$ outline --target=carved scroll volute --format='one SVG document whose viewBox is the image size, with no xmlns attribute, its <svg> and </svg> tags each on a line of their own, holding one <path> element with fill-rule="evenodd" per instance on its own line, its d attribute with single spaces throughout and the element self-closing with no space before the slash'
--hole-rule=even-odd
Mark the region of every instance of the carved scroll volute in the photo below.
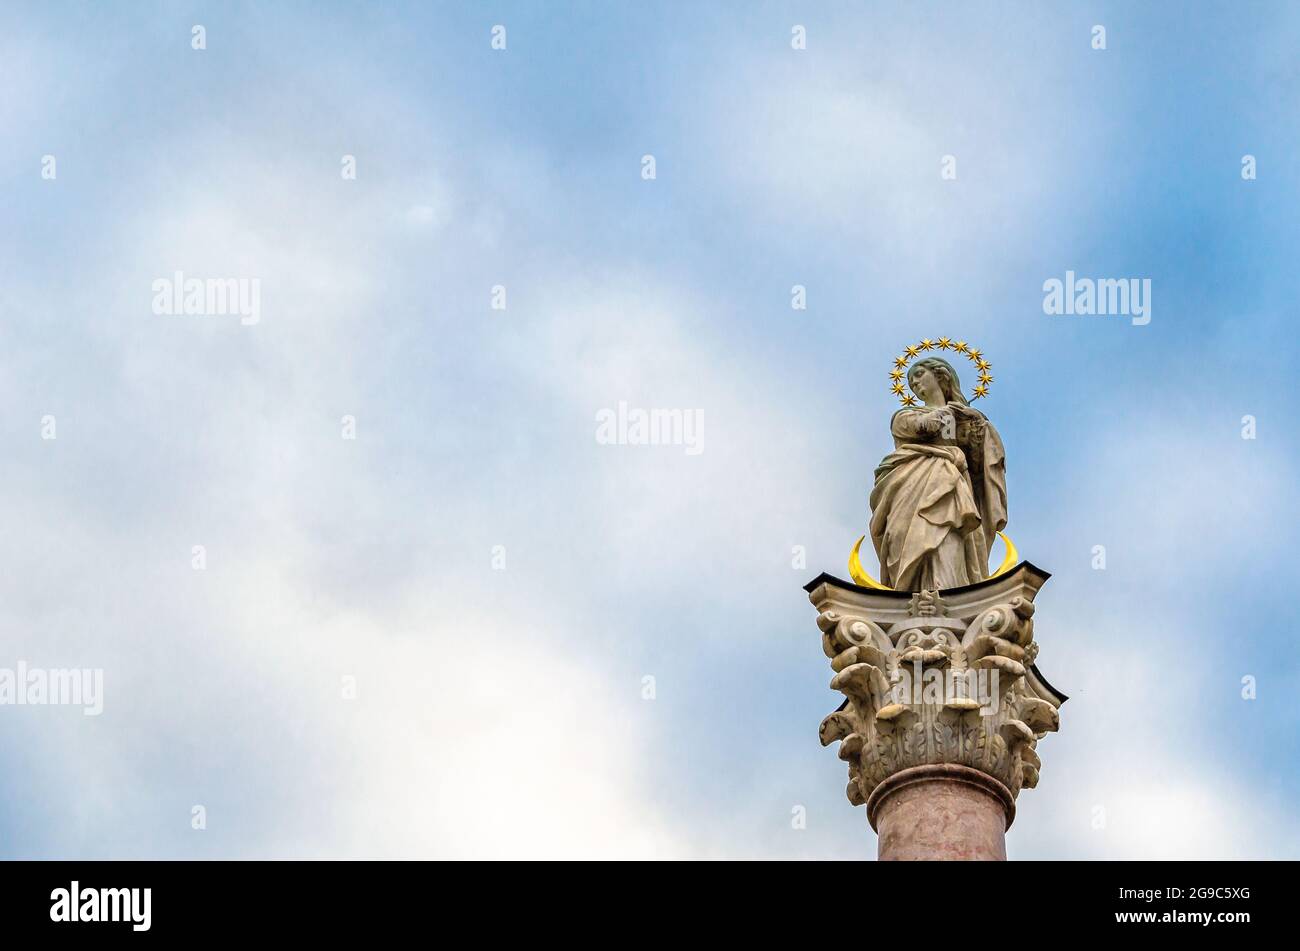
<svg viewBox="0 0 1300 951">
<path fill-rule="evenodd" d="M 979 637 L 989 637 L 1025 648 L 1033 639 L 1032 617 L 1035 610 L 1034 604 L 1025 598 L 1017 596 L 1005 603 L 996 605 L 979 614 L 967 627 L 962 645 L 970 649 Z"/>
<path fill-rule="evenodd" d="M 1032 663 L 1037 652 L 1033 640 L 1032 616 L 1034 612 L 1034 604 L 1023 597 L 1016 597 L 1005 603 L 989 608 L 977 616 L 967 627 L 962 643 L 972 668 L 998 670 L 1004 692 L 1025 675 L 1027 664 Z"/>
<path fill-rule="evenodd" d="M 832 659 L 851 647 L 868 644 L 885 653 L 892 649 L 893 645 L 889 638 L 880 627 L 873 622 L 859 617 L 845 616 L 833 611 L 825 611 L 818 616 L 817 623 L 819 628 L 823 633 L 823 650 L 827 657 Z"/>
<path fill-rule="evenodd" d="M 955 635 L 949 630 L 942 629 L 928 630 L 920 628 L 913 628 L 902 633 L 898 638 L 897 647 L 899 653 L 898 662 L 903 665 L 919 664 L 923 667 L 951 665 L 960 666 L 963 660 L 959 643 Z"/>
</svg>

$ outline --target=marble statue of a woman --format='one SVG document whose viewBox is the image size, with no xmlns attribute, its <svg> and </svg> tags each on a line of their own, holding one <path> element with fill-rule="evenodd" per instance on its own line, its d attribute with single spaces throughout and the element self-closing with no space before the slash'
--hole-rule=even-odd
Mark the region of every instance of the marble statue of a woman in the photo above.
<svg viewBox="0 0 1300 951">
<path fill-rule="evenodd" d="M 877 467 L 870 502 L 872 512 L 870 534 L 881 565 L 881 583 L 900 591 L 950 589 L 988 578 L 988 560 L 992 544 L 1007 520 L 1005 457 L 1001 436 L 983 414 L 968 405 L 954 368 L 944 359 L 932 356 L 917 361 L 908 369 L 907 385 L 923 405 L 905 407 L 892 416 L 891 427 L 895 448 Z"/>
</svg>

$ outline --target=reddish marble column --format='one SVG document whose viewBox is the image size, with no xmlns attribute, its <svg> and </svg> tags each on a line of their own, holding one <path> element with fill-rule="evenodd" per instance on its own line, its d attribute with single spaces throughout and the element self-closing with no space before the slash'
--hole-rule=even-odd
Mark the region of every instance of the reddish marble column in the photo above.
<svg viewBox="0 0 1300 951">
<path fill-rule="evenodd" d="M 1014 819 L 1015 805 L 1009 789 L 999 780 L 978 770 L 955 763 L 909 767 L 888 777 L 874 789 L 866 803 L 869 822 L 879 835 L 878 856 L 879 860 L 1006 860 L 1005 833 Z"/>
</svg>

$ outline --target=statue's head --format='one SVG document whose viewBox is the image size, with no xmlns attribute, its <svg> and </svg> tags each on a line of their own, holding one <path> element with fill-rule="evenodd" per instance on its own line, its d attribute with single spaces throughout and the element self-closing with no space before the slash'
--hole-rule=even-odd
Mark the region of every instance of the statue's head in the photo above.
<svg viewBox="0 0 1300 951">
<path fill-rule="evenodd" d="M 908 384 L 913 393 L 925 403 L 928 390 L 937 386 L 942 397 L 941 402 L 955 401 L 967 405 L 967 401 L 962 392 L 957 373 L 947 361 L 937 356 L 931 356 L 919 360 L 912 364 L 908 371 Z"/>
</svg>

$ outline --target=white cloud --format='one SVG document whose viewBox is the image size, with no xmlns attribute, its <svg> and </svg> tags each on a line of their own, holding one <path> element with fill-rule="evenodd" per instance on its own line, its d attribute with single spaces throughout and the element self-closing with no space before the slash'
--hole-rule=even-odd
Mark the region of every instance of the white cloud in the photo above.
<svg viewBox="0 0 1300 951">
<path fill-rule="evenodd" d="M 647 795 L 648 725 L 629 713 L 641 703 L 636 682 L 613 681 L 604 655 L 566 649 L 550 626 L 575 593 L 561 589 L 512 617 L 510 585 L 461 549 L 431 577 L 427 558 L 436 538 L 394 557 L 401 535 L 376 548 L 369 535 L 441 506 L 444 493 L 432 484 L 421 498 L 387 498 L 373 491 L 387 463 L 373 436 L 384 414 L 410 410 L 398 392 L 377 400 L 354 367 L 357 334 L 382 334 L 384 255 L 401 185 L 322 201 L 292 173 L 264 180 L 228 146 L 208 156 L 234 190 L 211 190 L 201 165 L 119 225 L 126 258 L 87 276 L 94 307 L 76 311 L 101 342 L 95 365 L 60 382 L 65 402 L 97 397 L 79 418 L 69 417 L 39 463 L 54 480 L 6 503 L 12 529 L 43 544 L 6 553 L 7 570 L 25 597 L 8 600 L 11 623 L 31 636 L 10 642 L 30 659 L 106 667 L 106 712 L 93 724 L 67 724 L 56 710 L 26 717 L 23 743 L 47 751 L 31 788 L 42 792 L 48 819 L 77 812 L 76 835 L 46 834 L 27 848 L 40 855 L 662 856 L 690 851 L 685 838 Z M 201 276 L 258 276 L 264 284 L 263 323 L 251 328 L 210 318 L 160 318 L 150 313 L 150 281 L 177 268 Z M 374 407 L 357 444 L 339 439 L 338 413 L 357 405 Z M 193 803 L 208 807 L 208 831 L 188 828 Z M 190 545 L 208 546 L 208 570 L 190 569 Z M 358 699 L 341 699 L 342 676 L 358 677 Z M 447 534 L 468 532 L 467 516 L 452 512 Z M 99 507 L 110 498 L 130 499 L 127 510 L 103 512 Z M 429 226 L 434 216 L 419 205 L 404 216 Z M 71 522 L 58 517 L 68 504 L 88 516 Z"/>
</svg>

